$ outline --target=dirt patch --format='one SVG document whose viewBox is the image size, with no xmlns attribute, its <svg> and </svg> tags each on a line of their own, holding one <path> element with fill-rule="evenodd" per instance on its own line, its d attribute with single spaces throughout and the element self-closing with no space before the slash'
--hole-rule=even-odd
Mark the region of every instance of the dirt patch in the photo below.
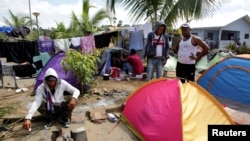
<svg viewBox="0 0 250 141">
<path fill-rule="evenodd" d="M 37 112 L 34 116 L 33 127 L 34 125 L 34 132 L 37 131 L 37 133 L 31 133 L 35 135 L 31 135 L 22 129 L 22 123 L 25 116 L 30 105 L 34 98 L 34 96 L 30 96 L 34 86 L 35 78 L 27 79 L 17 80 L 18 88 L 28 88 L 28 91 L 22 91 L 17 94 L 14 88 L 13 78 L 5 78 L 4 84 L 5 88 L 1 88 L 0 91 L 1 95 L 0 96 L 1 107 L 8 107 L 13 110 L 9 113 L 5 114 L 1 119 L 3 123 L 3 121 L 11 121 L 11 125 L 15 121 L 16 123 L 7 128 L 11 128 L 12 132 L 5 136 L 4 140 L 33 140 L 43 140 L 43 132 L 41 129 L 43 128 L 43 124 L 39 118 L 40 114 Z M 146 83 L 140 79 L 133 80 L 129 81 L 121 80 L 123 81 L 116 81 L 111 79 L 105 82 L 100 75 L 97 79 L 96 84 L 94 88 L 107 91 L 107 95 L 101 94 L 94 94 L 80 95 L 78 105 L 79 109 L 76 108 L 76 112 L 84 112 L 81 109 L 82 106 L 92 106 L 92 108 L 98 106 L 102 106 L 102 104 L 122 104 L 127 96 L 141 85 Z M 82 116 L 84 123 L 72 124 L 71 129 L 85 126 L 87 133 L 88 139 L 91 140 L 101 141 L 108 140 L 119 140 L 136 141 L 137 139 L 121 121 L 112 134 L 112 135 L 107 132 L 112 129 L 115 124 L 107 121 L 101 124 L 95 124 L 89 121 L 87 117 Z M 59 125 L 57 125 L 50 130 L 56 130 Z M 71 132 L 67 128 L 65 132 Z M 51 135 L 51 131 L 48 132 L 49 136 Z M 109 103 L 111 101 L 114 103 Z M 100 105 L 96 104 L 100 103 Z"/>
<path fill-rule="evenodd" d="M 71 129 L 75 129 L 80 127 L 84 127 L 86 129 L 88 140 L 93 141 L 121 140 L 132 141 L 139 141 L 135 136 L 127 127 L 123 122 L 118 123 L 120 124 L 110 122 L 107 120 L 99 124 L 94 123 L 89 120 L 85 115 L 86 107 L 91 109 L 101 107 L 106 107 L 108 105 L 112 107 L 114 105 L 121 105 L 129 95 L 141 86 L 147 83 L 141 79 L 134 79 L 129 81 L 125 80 L 118 81 L 110 79 L 111 80 L 103 80 L 102 75 L 96 78 L 96 83 L 93 87 L 89 94 L 82 95 L 79 97 L 79 101 L 74 111 L 74 112 L 79 115 L 75 117 L 81 122 L 72 123 L 70 128 L 65 130 L 66 133 L 69 134 Z M 23 79 L 17 80 L 17 84 L 19 88 L 28 88 L 28 91 L 23 91 L 16 93 L 15 85 L 13 80 L 14 79 L 10 77 L 5 79 L 4 84 L 5 88 L 0 90 L 0 98 L 1 106 L 11 107 L 12 112 L 5 115 L 0 119 L 3 121 L 11 121 L 11 124 L 8 124 L 11 131 L 3 138 L 0 137 L 0 139 L 5 141 L 12 140 L 23 140 L 27 141 L 42 140 L 44 139 L 43 122 L 40 118 L 39 120 L 40 114 L 37 112 L 35 113 L 33 123 L 32 121 L 33 127 L 32 132 L 28 132 L 22 128 L 22 123 L 25 116 L 30 105 L 34 98 L 34 96 L 30 96 L 31 92 L 32 93 L 35 82 L 35 78 Z M 57 128 L 61 127 L 60 124 L 57 124 L 49 130 L 47 134 L 50 137 L 53 131 L 57 130 Z M 170 78 L 175 78 L 175 72 L 169 72 L 164 75 Z M 92 94 L 95 88 L 96 94 Z"/>
</svg>

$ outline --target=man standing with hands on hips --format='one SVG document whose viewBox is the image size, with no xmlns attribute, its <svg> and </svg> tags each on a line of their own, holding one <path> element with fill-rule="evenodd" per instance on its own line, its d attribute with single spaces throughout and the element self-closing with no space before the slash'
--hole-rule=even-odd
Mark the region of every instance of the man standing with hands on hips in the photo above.
<svg viewBox="0 0 250 141">
<path fill-rule="evenodd" d="M 180 79 L 182 83 L 185 83 L 186 79 L 188 81 L 195 81 L 195 69 L 196 71 L 195 65 L 201 58 L 207 54 L 209 50 L 209 46 L 200 38 L 197 36 L 191 34 L 191 29 L 189 24 L 187 23 L 181 25 L 182 37 L 180 41 L 179 41 L 174 49 L 174 51 L 177 55 L 178 56 L 178 60 L 176 68 L 176 76 Z M 201 53 L 200 53 L 197 55 L 198 46 L 199 47 L 202 49 Z"/>
<path fill-rule="evenodd" d="M 44 128 L 49 130 L 57 118 L 60 118 L 60 120 L 63 125 L 63 127 L 68 128 L 70 123 L 69 122 L 69 118 L 71 118 L 71 114 L 76 105 L 80 92 L 77 88 L 74 87 L 66 81 L 62 79 L 59 79 L 57 74 L 55 70 L 52 68 L 48 68 L 46 71 L 44 78 L 43 83 L 39 85 L 36 91 L 35 99 L 32 104 L 26 116 L 23 124 L 23 128 L 29 130 L 30 130 L 32 125 L 31 122 L 32 117 L 37 110 L 38 110 L 45 119 L 46 124 L 45 124 Z M 64 93 L 65 91 L 72 95 L 71 99 L 65 100 L 64 97 Z"/>
</svg>

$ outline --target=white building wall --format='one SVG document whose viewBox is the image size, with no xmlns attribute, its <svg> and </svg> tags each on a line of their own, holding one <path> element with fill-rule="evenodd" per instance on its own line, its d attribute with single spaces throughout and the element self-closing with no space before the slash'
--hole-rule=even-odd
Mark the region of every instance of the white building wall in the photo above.
<svg viewBox="0 0 250 141">
<path fill-rule="evenodd" d="M 240 42 L 242 43 L 245 41 L 248 46 L 250 46 L 250 23 L 244 19 L 246 17 L 243 17 L 239 19 L 228 24 L 223 27 L 214 27 L 197 28 L 198 29 L 193 28 L 191 32 L 196 34 L 197 35 L 202 39 L 205 40 L 206 36 L 207 38 L 208 33 L 213 33 L 213 39 L 211 39 L 215 41 L 218 39 L 222 39 L 218 37 L 220 36 L 224 36 L 223 40 L 219 41 L 219 46 L 220 48 L 228 44 L 233 42 L 234 41 L 226 38 L 228 38 L 228 34 L 225 34 L 219 35 L 220 33 L 220 31 L 224 33 L 230 33 L 231 30 L 233 32 L 231 33 L 236 33 L 237 38 L 240 38 Z M 249 35 L 249 38 L 247 39 L 245 39 L 245 35 Z M 207 39 L 206 41 L 208 41 Z"/>
<path fill-rule="evenodd" d="M 197 34 L 197 36 L 198 36 L 202 39 L 204 40 L 205 38 L 204 30 L 200 29 L 194 29 L 190 32 L 193 33 Z"/>
<path fill-rule="evenodd" d="M 222 30 L 238 31 L 240 31 L 240 42 L 243 43 L 245 41 L 248 46 L 250 46 L 250 24 L 243 18 L 241 19 L 240 19 L 236 21 L 229 24 L 222 28 Z M 245 39 L 245 34 L 248 34 L 249 36 L 249 38 L 247 39 Z"/>
</svg>

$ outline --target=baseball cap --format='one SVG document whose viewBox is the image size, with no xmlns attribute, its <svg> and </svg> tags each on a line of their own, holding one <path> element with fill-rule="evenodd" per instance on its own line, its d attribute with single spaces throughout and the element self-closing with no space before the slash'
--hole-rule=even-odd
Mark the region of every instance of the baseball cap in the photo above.
<svg viewBox="0 0 250 141">
<path fill-rule="evenodd" d="M 185 24 L 182 24 L 180 28 L 184 27 L 185 28 L 190 28 L 190 25 L 187 23 L 183 23 Z"/>
</svg>

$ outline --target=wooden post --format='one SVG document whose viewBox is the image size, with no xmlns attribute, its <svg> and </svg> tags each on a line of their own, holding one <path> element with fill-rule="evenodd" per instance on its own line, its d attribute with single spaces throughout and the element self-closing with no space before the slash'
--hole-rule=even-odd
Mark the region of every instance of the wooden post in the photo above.
<svg viewBox="0 0 250 141">
<path fill-rule="evenodd" d="M 86 131 L 84 127 L 79 128 L 75 129 L 74 129 L 70 131 L 71 135 L 71 138 L 75 141 L 87 141 L 87 136 Z"/>
</svg>

